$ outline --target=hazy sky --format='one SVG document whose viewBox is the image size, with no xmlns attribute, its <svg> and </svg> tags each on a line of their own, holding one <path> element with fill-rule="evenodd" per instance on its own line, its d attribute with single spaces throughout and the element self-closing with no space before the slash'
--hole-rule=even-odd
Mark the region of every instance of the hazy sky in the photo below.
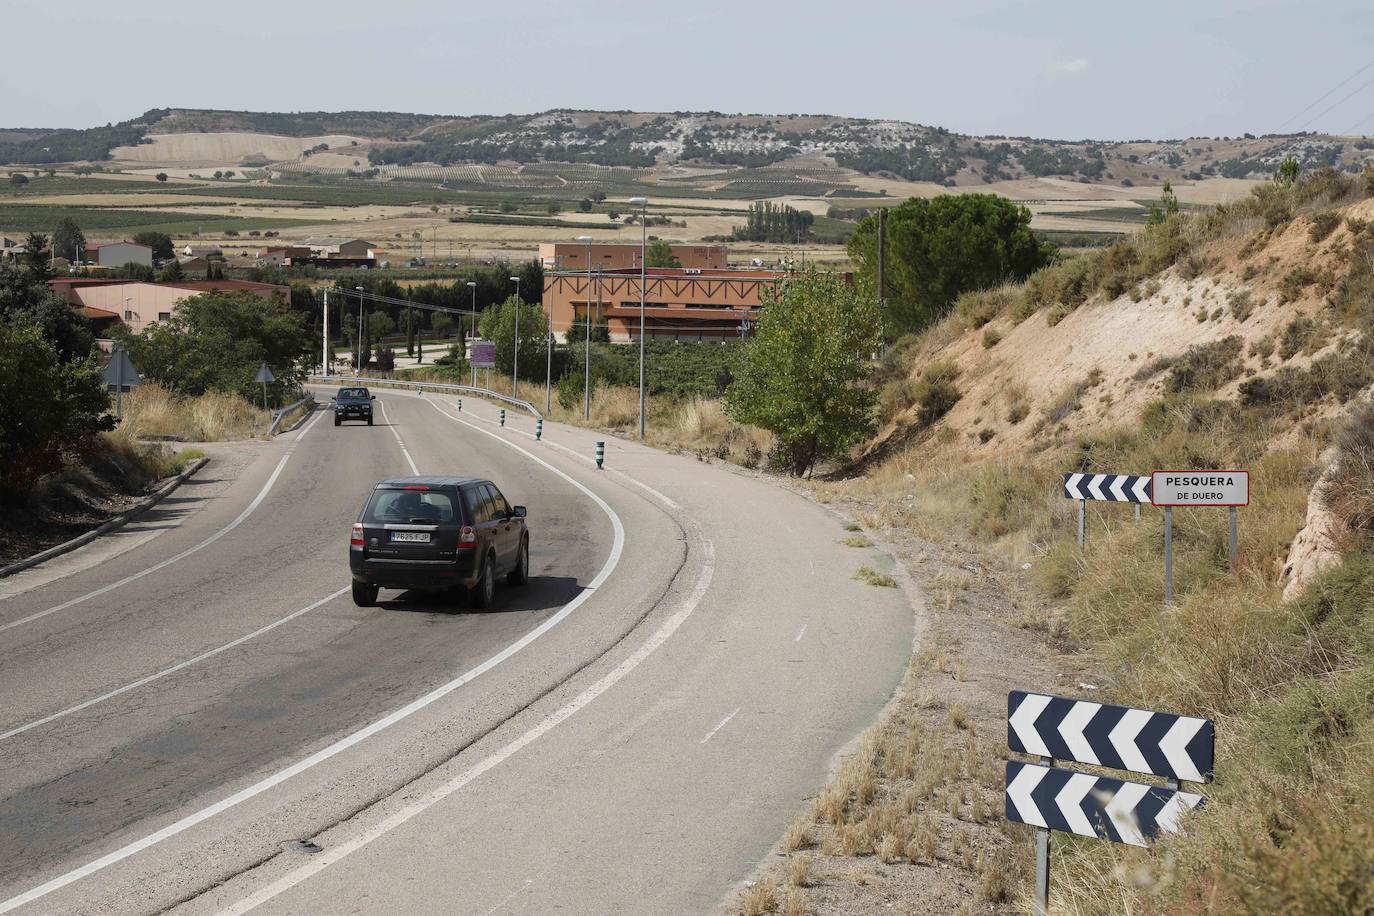
<svg viewBox="0 0 1374 916">
<path fill-rule="evenodd" d="M 1224 135 L 1306 129 L 1374 133 L 1374 3 L 1364 2 L 1111 2 L 928 2 L 691 0 L 582 2 L 390 0 L 240 4 L 131 0 L 64 3 L 0 0 L 0 126 L 81 127 L 129 118 L 155 106 L 281 111 L 362 109 L 454 114 L 532 112 L 555 107 L 777 113 L 822 113 L 908 120 L 968 133 L 1112 139 Z"/>
</svg>

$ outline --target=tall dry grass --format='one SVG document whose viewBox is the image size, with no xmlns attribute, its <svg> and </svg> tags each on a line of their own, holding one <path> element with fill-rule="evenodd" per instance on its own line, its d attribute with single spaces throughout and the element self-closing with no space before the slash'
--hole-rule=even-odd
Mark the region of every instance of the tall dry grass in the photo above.
<svg viewBox="0 0 1374 916">
<path fill-rule="evenodd" d="M 271 422 L 271 414 L 234 395 L 213 392 L 193 398 L 179 396 L 158 385 L 149 383 L 139 386 L 124 396 L 123 415 L 119 429 L 135 439 L 166 438 L 187 441 L 216 441 L 251 438 L 266 431 Z"/>
</svg>

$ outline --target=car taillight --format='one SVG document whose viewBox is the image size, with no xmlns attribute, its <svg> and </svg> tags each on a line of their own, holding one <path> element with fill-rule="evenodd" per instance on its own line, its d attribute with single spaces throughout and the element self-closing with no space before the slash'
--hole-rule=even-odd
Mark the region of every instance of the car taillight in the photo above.
<svg viewBox="0 0 1374 916">
<path fill-rule="evenodd" d="M 470 526 L 464 526 L 460 532 L 457 546 L 461 548 L 471 548 L 477 546 L 477 536 L 474 528 Z"/>
<path fill-rule="evenodd" d="M 350 546 L 363 546 L 364 542 L 363 523 L 354 523 L 350 539 Z"/>
</svg>

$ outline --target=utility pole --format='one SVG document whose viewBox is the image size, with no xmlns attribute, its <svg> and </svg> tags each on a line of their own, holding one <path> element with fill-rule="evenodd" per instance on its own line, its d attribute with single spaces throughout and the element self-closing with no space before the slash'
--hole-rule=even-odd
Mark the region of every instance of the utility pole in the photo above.
<svg viewBox="0 0 1374 916">
<path fill-rule="evenodd" d="M 470 288 L 472 299 L 472 322 L 471 333 L 469 336 L 470 340 L 475 341 L 477 330 L 477 314 L 475 304 L 475 297 L 477 285 L 475 281 L 467 281 L 466 285 Z M 476 365 L 470 358 L 472 378 L 472 387 L 477 387 Z M 475 345 L 470 344 L 469 352 L 475 354 Z"/>
<path fill-rule="evenodd" d="M 586 268 L 587 273 L 586 332 L 584 344 L 584 420 L 589 420 L 590 406 L 590 350 L 591 316 L 592 301 L 591 297 L 592 283 L 592 237 L 587 235 L 577 237 L 577 240 L 585 242 L 587 247 Z"/>
<path fill-rule="evenodd" d="M 519 317 L 521 301 L 519 291 L 520 279 L 517 275 L 509 278 L 516 284 L 515 305 L 515 322 L 512 382 L 512 397 L 518 399 L 518 359 L 519 337 Z"/>
<path fill-rule="evenodd" d="M 363 343 L 363 309 L 364 301 L 363 294 L 365 290 L 361 285 L 354 288 L 359 294 L 359 302 L 358 323 L 356 337 L 357 349 L 357 353 L 355 361 L 355 374 L 361 375 L 362 367 L 361 354 Z"/>
<path fill-rule="evenodd" d="M 886 322 L 885 311 L 885 209 L 881 208 L 878 211 L 878 244 L 877 289 L 878 304 L 880 309 L 881 319 L 885 327 Z"/>
<path fill-rule="evenodd" d="M 647 232 L 647 197 L 637 197 L 629 199 L 631 204 L 641 205 L 641 245 L 640 262 L 641 270 L 639 328 L 639 437 L 641 441 L 645 438 L 646 419 L 645 414 L 645 302 L 647 275 L 646 262 Z"/>
<path fill-rule="evenodd" d="M 330 374 L 331 360 L 329 329 L 329 309 L 328 286 L 323 289 L 323 374 L 327 376 Z"/>
</svg>

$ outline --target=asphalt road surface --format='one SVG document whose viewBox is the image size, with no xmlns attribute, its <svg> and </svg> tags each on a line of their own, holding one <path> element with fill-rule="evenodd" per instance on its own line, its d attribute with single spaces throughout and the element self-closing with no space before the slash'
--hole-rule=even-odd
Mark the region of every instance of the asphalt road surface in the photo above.
<svg viewBox="0 0 1374 916">
<path fill-rule="evenodd" d="M 0 584 L 0 912 L 709 913 L 754 867 L 833 766 L 835 755 L 871 721 L 898 682 L 913 643 L 913 613 L 901 593 L 852 581 L 853 569 L 883 558 L 836 544 L 845 533 L 827 511 L 754 476 L 607 438 L 607 470 L 590 462 L 597 434 L 549 423 L 536 443 L 531 419 L 511 411 L 503 429 L 487 402 L 379 390 L 377 425 L 334 427 L 326 411 L 268 444 L 211 465 L 119 540 L 81 550 Z M 372 482 L 415 472 L 488 476 L 529 513 L 532 582 L 524 589 L 499 588 L 496 607 L 481 613 L 450 597 L 384 591 L 381 608 L 356 609 L 347 594 L 347 533 Z"/>
</svg>

